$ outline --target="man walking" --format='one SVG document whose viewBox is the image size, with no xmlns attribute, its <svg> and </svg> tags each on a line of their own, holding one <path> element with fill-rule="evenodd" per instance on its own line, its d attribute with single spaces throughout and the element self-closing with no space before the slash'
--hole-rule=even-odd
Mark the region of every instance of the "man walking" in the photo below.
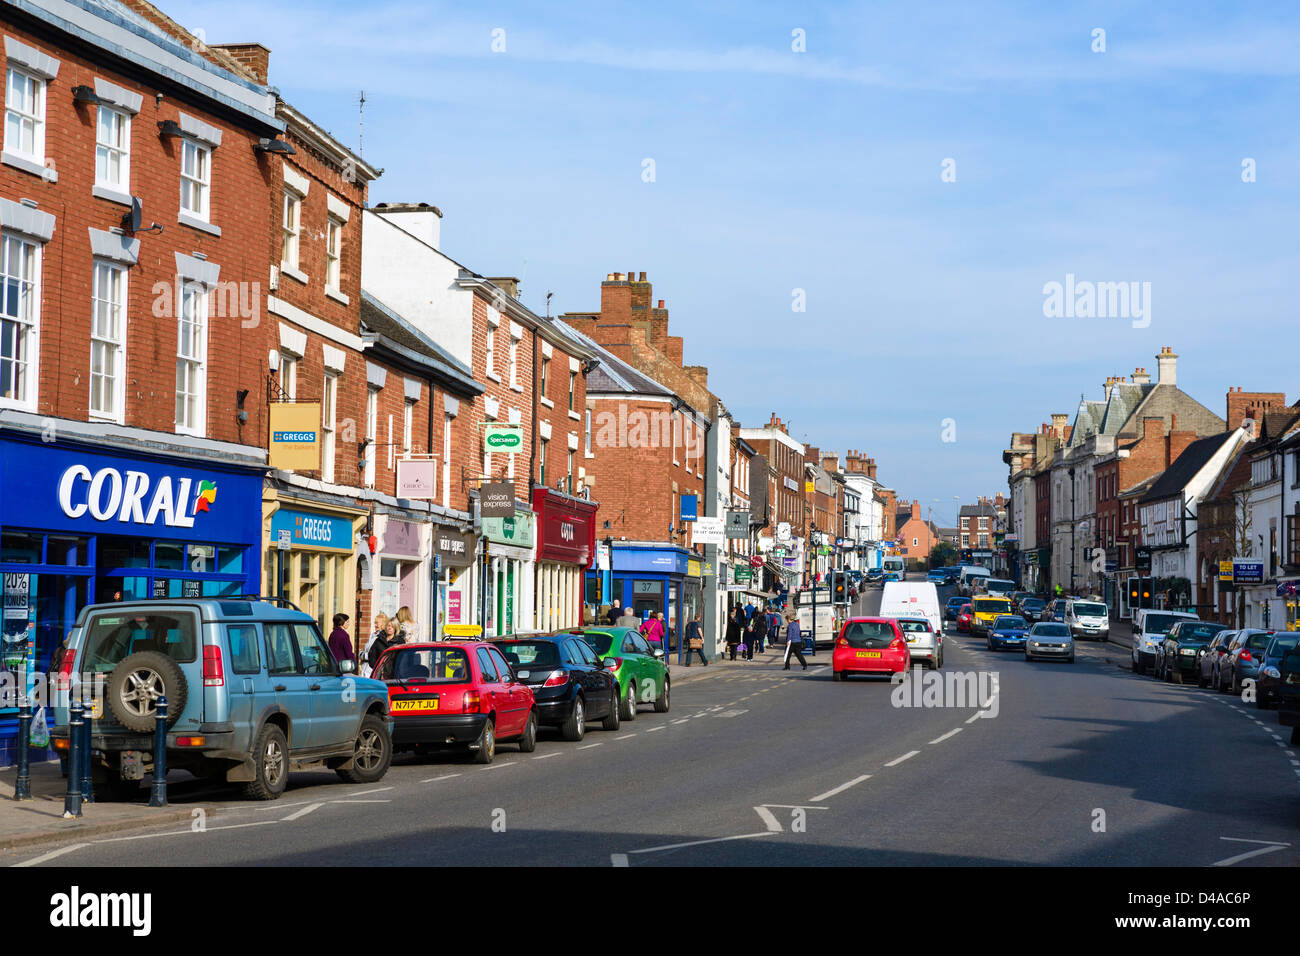
<svg viewBox="0 0 1300 956">
<path fill-rule="evenodd" d="M 614 625 L 622 614 L 620 598 L 614 598 L 612 604 L 608 610 L 605 623 L 609 625 Z"/>
<path fill-rule="evenodd" d="M 784 665 L 785 670 L 790 670 L 790 658 L 792 654 L 796 656 L 806 671 L 807 665 L 802 653 L 802 635 L 797 619 L 794 614 L 788 614 L 786 620 L 785 636 L 787 644 Z"/>
<path fill-rule="evenodd" d="M 685 631 L 686 651 L 685 666 L 690 667 L 692 663 L 692 654 L 698 654 L 701 663 L 706 667 L 709 663 L 703 652 L 704 641 L 701 620 L 702 610 L 697 610 L 693 619 L 687 623 Z"/>
</svg>

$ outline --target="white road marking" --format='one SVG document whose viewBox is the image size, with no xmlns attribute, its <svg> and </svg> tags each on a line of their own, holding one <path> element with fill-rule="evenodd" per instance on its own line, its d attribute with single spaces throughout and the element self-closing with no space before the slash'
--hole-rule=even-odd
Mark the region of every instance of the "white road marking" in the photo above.
<svg viewBox="0 0 1300 956">
<path fill-rule="evenodd" d="M 331 803 L 340 804 L 366 804 L 387 803 L 392 802 L 391 799 L 385 798 L 380 799 L 342 799 L 330 801 Z"/>
<path fill-rule="evenodd" d="M 376 788 L 349 794 L 350 797 L 355 797 L 364 796 L 375 793 L 388 791 L 395 788 L 392 786 L 385 786 L 387 787 Z"/>
<path fill-rule="evenodd" d="M 47 861 L 90 845 L 86 843 L 76 843 L 63 848 L 51 851 L 37 857 L 18 863 L 12 865 L 19 868 L 36 866 Z"/>
<path fill-rule="evenodd" d="M 1265 846 L 1216 862 L 1212 865 L 1218 867 L 1224 867 L 1233 865 L 1246 859 L 1278 851 L 1286 848 L 1287 844 L 1274 844 L 1276 845 Z"/>
<path fill-rule="evenodd" d="M 979 719 L 983 716 L 983 711 L 978 711 L 964 722 L 967 724 L 970 724 Z"/>
<path fill-rule="evenodd" d="M 547 754 L 534 756 L 532 759 L 537 760 L 548 759 L 561 755 L 557 752 Z"/>
<path fill-rule="evenodd" d="M 659 726 L 648 729 L 646 733 L 660 731 L 666 729 L 665 726 Z"/>
<path fill-rule="evenodd" d="M 273 825 L 282 821 L 276 820 L 264 820 L 255 822 L 206 827 L 204 831 L 193 831 L 189 829 L 159 833 L 108 838 L 92 841 L 96 844 L 115 842 L 121 842 L 167 836 L 186 835 L 196 832 L 210 832 L 222 830 L 236 829 L 264 825 Z"/>
<path fill-rule="evenodd" d="M 761 832 L 686 842 L 629 851 L 629 854 L 651 853 L 708 844 L 760 837 L 770 836 L 773 831 L 766 830 Z"/>
<path fill-rule="evenodd" d="M 871 775 L 861 775 L 824 793 L 810 799 L 810 803 L 816 803 L 830 798 L 860 783 L 870 779 Z"/>
<path fill-rule="evenodd" d="M 764 806 L 755 806 L 755 810 L 763 821 L 769 831 L 776 832 L 782 832 L 782 826 L 773 813 L 769 809 Z"/>
<path fill-rule="evenodd" d="M 796 805 L 787 805 L 765 804 L 763 806 L 776 809 L 797 809 L 828 810 L 832 808 L 824 806 Z"/>
<path fill-rule="evenodd" d="M 451 773 L 440 776 L 419 781 L 421 783 L 427 783 L 436 782 L 460 776 L 460 773 Z"/>
<path fill-rule="evenodd" d="M 598 742 L 596 743 L 588 744 L 575 749 L 580 750 L 591 749 L 602 745 L 603 744 Z"/>
<path fill-rule="evenodd" d="M 295 811 L 286 817 L 282 818 L 282 822 L 288 822 L 296 820 L 318 809 L 325 804 L 321 802 L 310 804 Z"/>
<path fill-rule="evenodd" d="M 887 762 L 884 766 L 889 767 L 893 767 L 918 754 L 919 751 L 914 750 L 894 759 L 893 761 Z"/>
<path fill-rule="evenodd" d="M 1276 841 L 1267 841 L 1242 838 L 1220 837 L 1223 841 L 1248 843 L 1262 845 L 1288 847 L 1292 844 Z"/>
<path fill-rule="evenodd" d="M 482 766 L 481 771 L 487 771 L 504 768 L 507 768 L 514 765 L 513 763 L 494 763 L 483 767 Z"/>
<path fill-rule="evenodd" d="M 631 738 L 637 735 L 634 731 L 633 733 L 626 734 L 613 738 L 616 740 L 622 740 Z"/>
<path fill-rule="evenodd" d="M 929 742 L 931 744 L 937 744 L 961 732 L 965 728 L 958 727 Z"/>
<path fill-rule="evenodd" d="M 684 718 L 672 721 L 673 724 L 681 724 L 686 722 L 691 718 Z"/>
</svg>

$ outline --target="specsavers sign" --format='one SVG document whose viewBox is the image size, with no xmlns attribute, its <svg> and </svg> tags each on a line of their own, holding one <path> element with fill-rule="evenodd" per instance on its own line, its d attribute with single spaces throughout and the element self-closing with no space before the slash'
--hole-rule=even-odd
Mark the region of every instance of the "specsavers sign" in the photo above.
<svg viewBox="0 0 1300 956">
<path fill-rule="evenodd" d="M 490 453 L 507 453 L 512 454 L 520 452 L 523 446 L 523 425 L 499 424 L 492 423 L 484 425 L 484 438 L 486 450 Z"/>
</svg>

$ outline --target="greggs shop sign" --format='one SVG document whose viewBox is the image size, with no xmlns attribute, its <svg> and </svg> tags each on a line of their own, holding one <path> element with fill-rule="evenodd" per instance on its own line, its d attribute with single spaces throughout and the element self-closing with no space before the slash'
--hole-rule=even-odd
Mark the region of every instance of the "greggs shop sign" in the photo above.
<svg viewBox="0 0 1300 956">
<path fill-rule="evenodd" d="M 96 453 L 67 444 L 0 440 L 0 525 L 41 530 L 71 531 L 84 534 L 148 535 L 156 538 L 205 541 L 256 542 L 259 534 L 262 475 L 172 459 L 137 459 Z"/>
</svg>

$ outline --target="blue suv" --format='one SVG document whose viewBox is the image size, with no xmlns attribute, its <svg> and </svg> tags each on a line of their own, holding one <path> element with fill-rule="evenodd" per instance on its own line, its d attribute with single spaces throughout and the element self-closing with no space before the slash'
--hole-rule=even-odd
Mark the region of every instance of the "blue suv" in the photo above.
<svg viewBox="0 0 1300 956">
<path fill-rule="evenodd" d="M 354 661 L 336 662 L 313 619 L 290 603 L 248 598 L 159 599 L 94 605 L 83 608 L 71 632 L 61 674 L 65 684 L 78 675 L 74 694 L 92 699 L 91 776 L 104 796 L 129 796 L 139 793 L 139 783 L 151 769 L 157 698 L 165 696 L 168 704 L 167 760 L 169 769 L 184 769 L 198 776 L 242 784 L 247 797 L 272 800 L 284 793 L 289 771 L 322 765 L 352 783 L 371 783 L 383 778 L 393 757 L 387 687 L 383 682 L 357 677 Z M 67 755 L 68 698 L 54 708 L 53 743 L 61 753 Z"/>
</svg>

